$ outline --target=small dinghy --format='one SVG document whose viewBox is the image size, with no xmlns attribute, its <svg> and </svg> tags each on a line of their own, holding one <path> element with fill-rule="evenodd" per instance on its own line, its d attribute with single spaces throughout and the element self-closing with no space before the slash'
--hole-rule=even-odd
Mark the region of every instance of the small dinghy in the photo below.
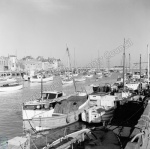
<svg viewBox="0 0 150 149">
<path fill-rule="evenodd" d="M 36 75 L 30 78 L 30 80 L 31 83 L 41 83 L 41 80 L 44 84 L 46 82 L 53 81 L 53 76 L 45 77 L 43 77 L 39 75 Z"/>
<path fill-rule="evenodd" d="M 63 80 L 62 81 L 63 86 L 64 85 L 69 84 L 73 84 L 73 79 L 65 79 Z"/>
<path fill-rule="evenodd" d="M 82 82 L 86 80 L 86 78 L 84 77 L 79 77 L 81 78 L 76 78 L 74 79 L 76 83 L 77 82 Z"/>
<path fill-rule="evenodd" d="M 23 85 L 18 83 L 12 83 L 10 84 L 5 84 L 1 86 L 0 87 L 0 92 L 7 92 L 12 91 L 19 90 L 23 88 Z"/>
</svg>

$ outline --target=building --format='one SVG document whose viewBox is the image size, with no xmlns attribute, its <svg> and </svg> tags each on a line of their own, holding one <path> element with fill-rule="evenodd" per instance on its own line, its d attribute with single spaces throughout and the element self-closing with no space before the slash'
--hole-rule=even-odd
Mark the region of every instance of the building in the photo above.
<svg viewBox="0 0 150 149">
<path fill-rule="evenodd" d="M 24 71 L 25 71 L 30 74 L 32 72 L 34 72 L 39 71 L 43 69 L 42 66 L 42 62 L 35 59 L 31 59 L 29 60 L 25 61 L 27 60 L 23 61 L 22 62 L 24 66 Z"/>
<path fill-rule="evenodd" d="M 17 61 L 17 56 L 13 55 L 9 55 L 8 58 L 8 66 L 9 70 L 13 71 L 17 71 L 18 65 L 17 67 L 18 59 Z"/>
<path fill-rule="evenodd" d="M 5 71 L 9 70 L 9 66 L 8 65 L 9 60 L 8 57 L 1 56 L 0 59 L 0 71 Z"/>
</svg>

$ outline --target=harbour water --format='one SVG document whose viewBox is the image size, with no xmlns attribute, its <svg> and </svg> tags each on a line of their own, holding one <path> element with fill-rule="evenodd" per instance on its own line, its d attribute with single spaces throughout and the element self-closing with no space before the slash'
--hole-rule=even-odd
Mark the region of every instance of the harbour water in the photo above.
<svg viewBox="0 0 150 149">
<path fill-rule="evenodd" d="M 41 89 L 41 84 L 39 83 L 37 83 L 23 82 L 24 88 L 20 90 L 13 92 L 6 93 L 0 92 L 0 136 L 6 137 L 6 138 L 10 139 L 17 136 L 22 136 L 23 134 L 23 128 L 22 117 L 21 106 L 23 102 L 36 99 L 40 97 Z M 78 91 L 80 91 L 85 88 L 83 87 L 92 84 L 98 84 L 102 85 L 106 83 L 111 83 L 115 82 L 119 74 L 117 73 L 113 73 L 111 77 L 104 77 L 100 79 L 97 80 L 95 77 L 88 79 L 87 78 L 85 82 L 80 82 L 76 83 L 76 90 Z M 43 90 L 60 90 L 64 91 L 67 95 L 74 93 L 75 91 L 74 85 L 66 85 L 62 86 L 61 84 L 61 80 L 59 77 L 55 77 L 53 82 L 43 83 Z"/>
</svg>

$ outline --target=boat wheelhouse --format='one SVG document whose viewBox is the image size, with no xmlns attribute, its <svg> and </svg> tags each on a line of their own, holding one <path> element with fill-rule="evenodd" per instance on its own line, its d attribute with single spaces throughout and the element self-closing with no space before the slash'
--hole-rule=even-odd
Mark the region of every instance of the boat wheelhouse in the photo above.
<svg viewBox="0 0 150 149">
<path fill-rule="evenodd" d="M 45 91 L 41 93 L 43 94 L 42 95 L 41 98 L 33 101 L 29 101 L 25 103 L 24 102 L 22 108 L 23 120 L 29 120 L 36 116 L 46 117 L 51 116 L 54 110 L 55 105 L 58 101 L 59 102 L 64 99 L 65 94 L 63 92 L 53 91 Z"/>
</svg>

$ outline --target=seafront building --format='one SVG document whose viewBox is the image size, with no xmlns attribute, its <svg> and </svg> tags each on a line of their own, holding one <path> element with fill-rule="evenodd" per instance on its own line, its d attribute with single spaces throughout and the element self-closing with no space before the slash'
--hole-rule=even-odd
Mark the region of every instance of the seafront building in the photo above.
<svg viewBox="0 0 150 149">
<path fill-rule="evenodd" d="M 7 57 L 1 56 L 0 59 L 0 71 L 17 71 L 17 67 L 19 67 L 17 65 L 18 61 L 16 56 L 14 55 L 10 55 Z"/>
<path fill-rule="evenodd" d="M 17 59 L 17 56 L 13 55 L 8 55 L 8 57 L 1 56 L 0 59 L 0 72 L 1 74 L 5 73 L 16 72 L 24 72 L 30 74 L 34 74 L 34 72 L 37 72 L 42 70 L 45 71 L 53 70 L 57 70 L 59 69 L 61 65 L 60 66 L 61 61 L 60 59 L 50 58 L 46 59 L 42 58 L 44 57 L 38 56 L 36 59 L 31 57 L 32 56 L 27 56 L 23 58 L 20 60 Z"/>
</svg>

